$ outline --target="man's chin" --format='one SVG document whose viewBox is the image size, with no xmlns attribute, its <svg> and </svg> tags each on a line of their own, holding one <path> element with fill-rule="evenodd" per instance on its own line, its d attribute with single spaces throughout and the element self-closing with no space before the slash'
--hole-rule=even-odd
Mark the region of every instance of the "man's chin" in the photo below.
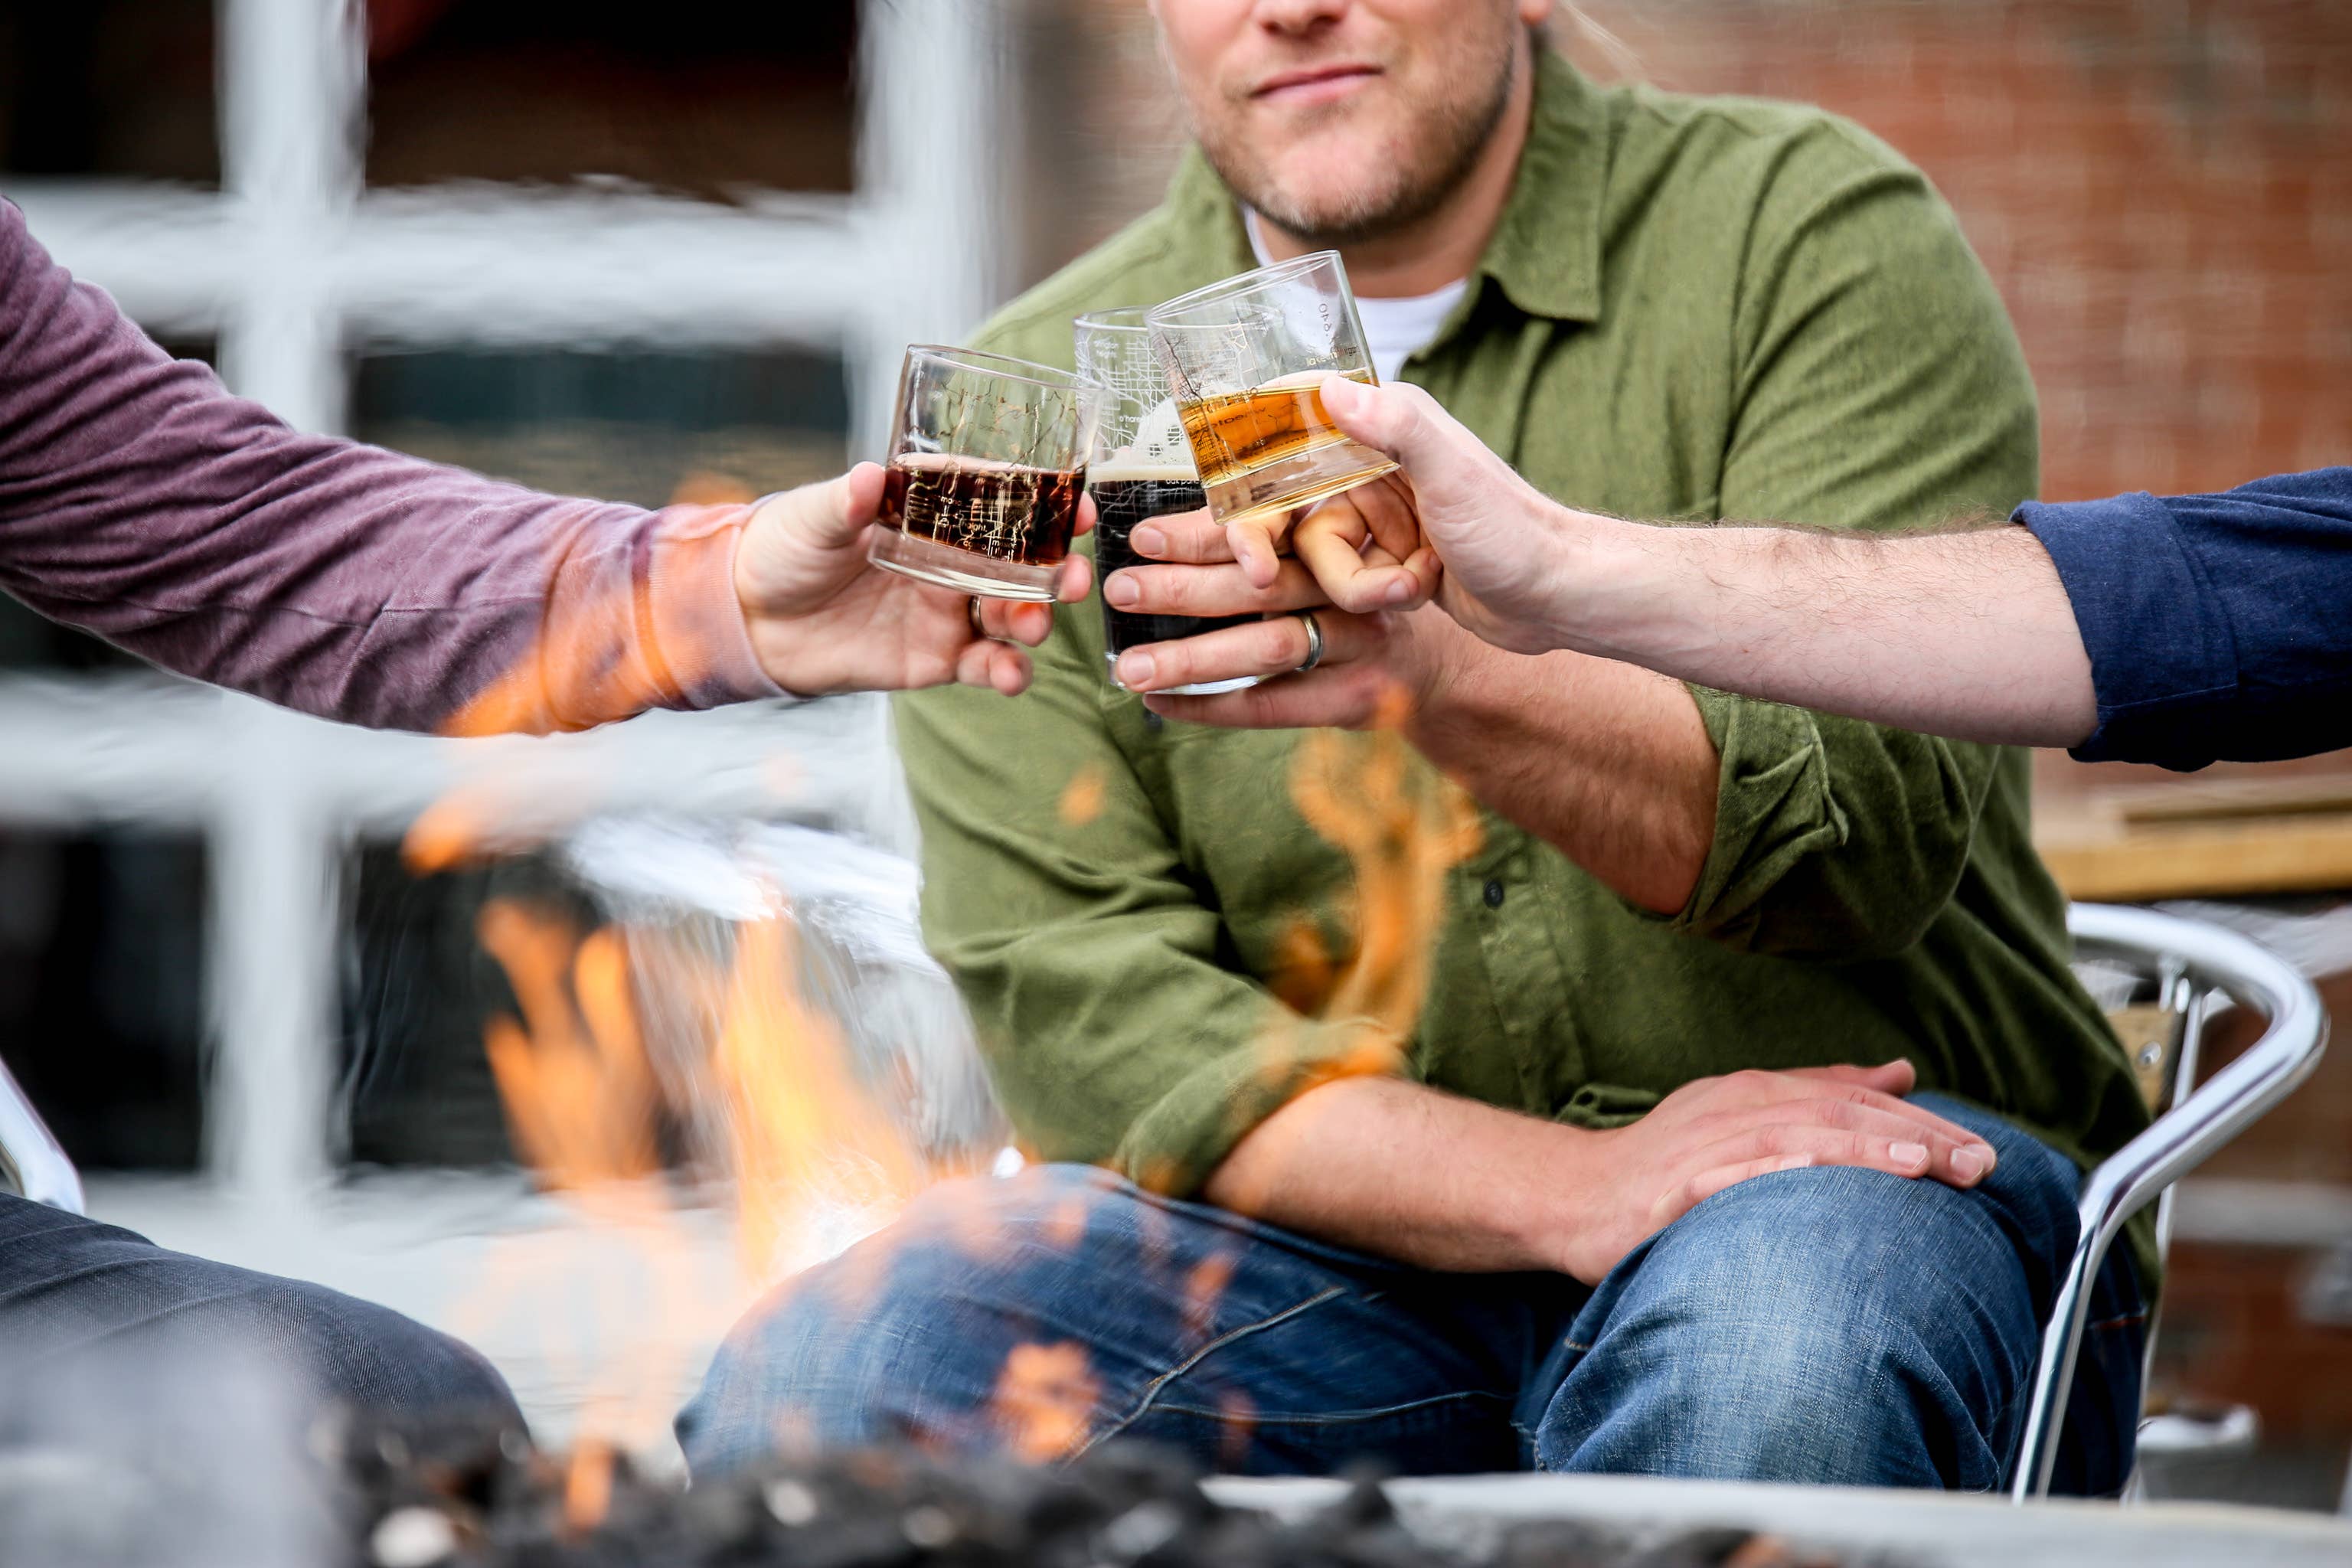
<svg viewBox="0 0 2352 1568">
<path fill-rule="evenodd" d="M 1367 219 L 1391 207 L 1396 200 L 1399 171 L 1394 163 L 1369 154 L 1365 142 L 1353 139 L 1341 144 L 1290 149 L 1265 168 L 1262 199 L 1255 203 L 1265 215 L 1286 229 L 1309 237 L 1358 230 Z"/>
</svg>

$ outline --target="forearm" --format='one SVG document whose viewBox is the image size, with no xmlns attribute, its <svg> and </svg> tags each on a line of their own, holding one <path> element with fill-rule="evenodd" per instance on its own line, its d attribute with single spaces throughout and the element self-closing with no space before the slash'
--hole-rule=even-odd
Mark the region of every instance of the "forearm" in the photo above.
<svg viewBox="0 0 2352 1568">
<path fill-rule="evenodd" d="M 0 584 L 52 617 L 89 628 L 166 668 L 329 717 L 383 727 L 543 730 L 583 727 L 655 706 L 691 707 L 774 691 L 754 660 L 734 591 L 731 556 L 745 509 L 677 509 L 667 513 L 541 495 L 376 448 L 291 431 L 257 405 L 231 396 L 205 368 L 163 355 L 96 289 L 77 283 L 30 239 L 16 211 L 0 203 Z"/>
<path fill-rule="evenodd" d="M 1570 523 L 1587 542 L 1574 577 L 1556 585 L 1548 635 L 1560 646 L 1636 664 L 1701 685 L 1957 739 L 2060 747 L 2080 741 L 2096 721 L 2091 672 L 2067 595 L 2047 553 L 2026 529 L 2006 526 L 1907 537 L 1742 526 L 1685 527 L 1634 524 L 1574 514 Z"/>
<path fill-rule="evenodd" d="M 1298 1097 L 1254 1128 L 1211 1174 L 1203 1194 L 1221 1206 L 1328 1241 L 1426 1268 L 1466 1272 L 1557 1269 L 1555 1218 L 1569 1181 L 1564 1168 L 1587 1133 L 1391 1078 L 1365 1077 L 1333 1081 Z"/>
<path fill-rule="evenodd" d="M 1698 711 L 1680 682 L 1631 666 L 1571 652 L 1523 657 L 1483 647 L 1456 662 L 1407 723 L 1407 735 L 1421 751 L 1488 807 L 1542 838 L 1623 897 L 1646 909 L 1668 914 L 1682 910 L 1699 877 L 1714 837 L 1718 762 Z"/>
</svg>

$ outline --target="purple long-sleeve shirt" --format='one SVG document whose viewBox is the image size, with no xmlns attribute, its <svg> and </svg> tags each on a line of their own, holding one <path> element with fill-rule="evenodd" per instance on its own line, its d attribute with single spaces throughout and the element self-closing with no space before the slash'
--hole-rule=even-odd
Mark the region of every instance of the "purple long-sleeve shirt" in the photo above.
<svg viewBox="0 0 2352 1568">
<path fill-rule="evenodd" d="M 749 508 L 674 507 L 661 511 L 546 496 L 364 445 L 294 432 L 257 405 L 232 396 L 206 368 L 166 356 L 96 288 L 78 282 L 33 239 L 17 207 L 0 200 L 0 586 L 48 616 L 87 628 L 164 668 L 323 716 L 371 726 L 433 731 L 452 726 L 576 730 L 655 706 L 695 709 L 777 692 L 754 658 L 732 584 L 733 550 Z"/>
</svg>

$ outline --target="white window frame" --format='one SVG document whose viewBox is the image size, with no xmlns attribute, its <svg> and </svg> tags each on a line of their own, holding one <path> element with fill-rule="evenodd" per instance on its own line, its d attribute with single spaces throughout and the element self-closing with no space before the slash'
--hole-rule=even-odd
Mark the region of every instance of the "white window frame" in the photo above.
<svg viewBox="0 0 2352 1568">
<path fill-rule="evenodd" d="M 343 428 L 351 352 L 359 346 L 453 343 L 813 347 L 842 355 L 853 414 L 852 449 L 877 449 L 903 345 L 968 331 L 995 298 L 1002 249 L 1003 35 L 998 0 L 872 0 L 860 14 L 856 189 L 846 196 L 774 195 L 731 207 L 629 189 L 520 187 L 477 182 L 373 192 L 363 187 L 366 60 L 360 7 L 344 0 L 218 0 L 219 192 L 127 180 L 17 182 L 8 189 L 49 251 L 156 334 L 213 337 L 226 384 L 306 430 Z M 795 813 L 907 843 L 907 814 L 879 708 L 870 700 L 646 718 L 586 736 L 467 742 L 366 733 L 159 677 L 0 679 L 0 819 L 51 826 L 140 822 L 200 832 L 208 848 L 206 1173 L 234 1202 L 273 1210 L 309 1208 L 337 1163 L 332 1109 L 341 861 L 355 835 L 395 834 L 460 780 L 488 781 L 503 831 L 527 836 L 604 809 Z"/>
</svg>

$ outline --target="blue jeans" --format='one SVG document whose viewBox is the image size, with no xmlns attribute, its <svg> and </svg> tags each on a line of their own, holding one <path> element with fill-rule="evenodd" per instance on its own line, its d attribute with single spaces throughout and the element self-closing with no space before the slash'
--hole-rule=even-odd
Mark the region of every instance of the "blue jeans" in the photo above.
<svg viewBox="0 0 2352 1568">
<path fill-rule="evenodd" d="M 135 1415 L 141 1388 L 164 1378 L 184 1384 L 224 1364 L 266 1368 L 283 1375 L 286 1414 L 301 1423 L 324 1407 L 394 1419 L 458 1412 L 492 1414 L 520 1428 L 523 1420 L 500 1373 L 470 1347 L 382 1307 L 311 1284 L 247 1270 L 162 1248 L 131 1232 L 0 1193 L 0 1444 L 41 1439 L 45 1422 L 106 1413 L 75 1408 L 94 1398 L 123 1404 Z"/>
<path fill-rule="evenodd" d="M 789 1443 L 1080 1448 L 1118 1435 L 1160 1441 L 1234 1473 L 1323 1473 L 1366 1459 L 1419 1475 L 1534 1469 L 1986 1490 L 2002 1485 L 2019 1431 L 2042 1318 L 2075 1238 L 2074 1164 L 1998 1117 L 1933 1096 L 1919 1100 L 1987 1137 L 2000 1154 L 1995 1173 L 1972 1192 L 1852 1168 L 1805 1168 L 1749 1180 L 1703 1203 L 1632 1253 L 1595 1289 L 1553 1274 L 1437 1274 L 1338 1248 L 1210 1206 L 1160 1198 L 1089 1166 L 1041 1166 L 1012 1180 L 956 1184 L 927 1196 L 895 1227 L 787 1285 L 734 1331 L 677 1427 L 697 1476 L 719 1475 Z M 2127 1475 L 2137 1420 L 2145 1319 L 2130 1263 L 2118 1248 L 2104 1272 L 2070 1406 L 2058 1473 L 2060 1489 L 2110 1493 Z"/>
</svg>

